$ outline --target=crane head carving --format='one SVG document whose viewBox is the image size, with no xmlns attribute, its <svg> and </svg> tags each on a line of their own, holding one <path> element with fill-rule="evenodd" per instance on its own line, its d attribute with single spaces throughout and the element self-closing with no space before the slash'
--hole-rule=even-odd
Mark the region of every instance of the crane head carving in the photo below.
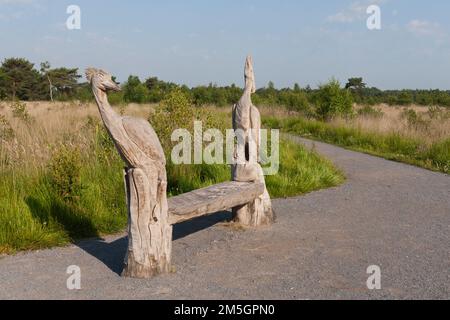
<svg viewBox="0 0 450 320">
<path fill-rule="evenodd" d="M 105 71 L 98 69 L 93 68 L 90 68 L 86 69 L 86 77 L 88 81 L 93 87 L 97 88 L 102 91 L 106 92 L 107 91 L 120 91 L 121 89 L 119 85 L 113 81 L 112 76 L 111 74 Z"/>
<path fill-rule="evenodd" d="M 246 86 L 249 85 L 251 85 L 251 92 L 254 93 L 256 92 L 255 76 L 254 74 L 253 65 L 253 61 L 252 56 L 248 55 L 246 59 L 245 70 L 245 78 Z"/>
</svg>

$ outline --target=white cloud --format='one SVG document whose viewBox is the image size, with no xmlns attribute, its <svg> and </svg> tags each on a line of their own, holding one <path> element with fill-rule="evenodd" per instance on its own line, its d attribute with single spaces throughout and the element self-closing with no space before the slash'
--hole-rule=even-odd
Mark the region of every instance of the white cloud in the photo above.
<svg viewBox="0 0 450 320">
<path fill-rule="evenodd" d="M 365 0 L 363 1 L 357 1 L 353 2 L 346 8 L 339 12 L 328 17 L 327 20 L 328 22 L 337 23 L 350 23 L 363 20 L 367 18 L 367 14 L 366 12 L 367 8 L 371 5 L 380 5 L 387 2 L 389 0 Z"/>
<path fill-rule="evenodd" d="M 443 31 L 438 23 L 431 22 L 424 20 L 420 20 L 416 19 L 411 21 L 407 24 L 407 30 L 415 35 L 420 36 L 441 36 L 443 33 Z"/>
</svg>

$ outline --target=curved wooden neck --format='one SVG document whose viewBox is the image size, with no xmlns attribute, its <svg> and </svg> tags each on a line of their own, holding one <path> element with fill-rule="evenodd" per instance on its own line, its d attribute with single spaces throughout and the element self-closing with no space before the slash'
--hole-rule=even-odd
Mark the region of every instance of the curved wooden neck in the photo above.
<svg viewBox="0 0 450 320">
<path fill-rule="evenodd" d="M 112 120 L 119 118 L 119 116 L 112 108 L 108 101 L 108 99 L 107 94 L 103 91 L 95 87 L 93 87 L 93 91 L 97 105 L 99 109 L 102 119 L 108 127 L 111 123 Z M 110 129 L 112 128 L 107 128 Z"/>
<path fill-rule="evenodd" d="M 245 85 L 244 94 L 250 96 L 250 98 L 253 93 L 254 84 L 253 80 L 247 79 L 246 78 Z"/>
</svg>

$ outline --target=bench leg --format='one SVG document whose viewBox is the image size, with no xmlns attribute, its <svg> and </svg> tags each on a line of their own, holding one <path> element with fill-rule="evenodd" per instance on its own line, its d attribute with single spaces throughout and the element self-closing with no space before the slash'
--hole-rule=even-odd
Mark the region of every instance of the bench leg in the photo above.
<svg viewBox="0 0 450 320">
<path fill-rule="evenodd" d="M 127 170 L 125 176 L 129 216 L 128 228 L 129 242 L 127 254 L 125 258 L 125 264 L 122 276 L 126 277 L 141 278 L 149 278 L 162 273 L 169 273 L 171 269 L 172 229 L 168 222 L 168 209 L 166 192 L 167 184 L 165 181 L 165 172 L 158 172 L 153 168 L 149 170 L 132 168 Z M 164 177 L 162 181 L 159 177 Z"/>
<path fill-rule="evenodd" d="M 259 197 L 252 202 L 246 205 L 234 208 L 233 209 L 233 221 L 245 227 L 258 227 L 272 224 L 275 220 L 275 216 L 272 207 L 271 198 L 266 188 L 265 192 Z M 245 173 L 247 165 L 242 166 L 240 165 L 236 165 L 233 170 L 233 177 L 234 181 L 242 181 L 246 179 L 248 175 Z M 265 180 L 262 168 L 258 163 L 249 170 L 249 172 L 257 171 L 257 181 L 265 184 Z M 240 175 L 244 176 L 244 179 L 241 179 Z"/>
</svg>

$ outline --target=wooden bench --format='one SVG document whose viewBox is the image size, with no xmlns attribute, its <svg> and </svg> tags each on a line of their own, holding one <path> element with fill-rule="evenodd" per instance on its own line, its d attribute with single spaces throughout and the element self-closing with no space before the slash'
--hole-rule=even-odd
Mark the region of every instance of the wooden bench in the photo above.
<svg viewBox="0 0 450 320">
<path fill-rule="evenodd" d="M 173 225 L 187 221 L 192 219 L 226 210 L 250 203 L 264 193 L 265 189 L 265 185 L 261 183 L 243 182 L 227 182 L 216 185 L 173 197 L 168 200 L 169 206 L 169 224 Z"/>
<path fill-rule="evenodd" d="M 102 70 L 92 68 L 86 69 L 86 76 L 92 88 L 103 121 L 121 157 L 127 165 L 124 176 L 129 219 L 128 228 L 129 243 L 122 276 L 141 278 L 150 278 L 161 273 L 170 273 L 172 269 L 172 237 L 173 225 L 199 217 L 228 209 L 233 209 L 233 221 L 245 227 L 256 227 L 272 223 L 274 218 L 270 196 L 266 189 L 263 171 L 257 161 L 259 157 L 260 125 L 261 121 L 258 110 L 251 102 L 251 95 L 255 86 L 252 59 L 248 56 L 245 67 L 246 89 L 242 98 L 233 108 L 233 126 L 235 133 L 242 132 L 240 145 L 235 146 L 236 164 L 232 165 L 232 181 L 187 193 L 167 200 L 167 178 L 165 154 L 157 135 L 148 121 L 131 117 L 122 117 L 109 104 L 107 94 L 109 90 L 121 90 L 113 80 L 111 74 Z"/>
</svg>

